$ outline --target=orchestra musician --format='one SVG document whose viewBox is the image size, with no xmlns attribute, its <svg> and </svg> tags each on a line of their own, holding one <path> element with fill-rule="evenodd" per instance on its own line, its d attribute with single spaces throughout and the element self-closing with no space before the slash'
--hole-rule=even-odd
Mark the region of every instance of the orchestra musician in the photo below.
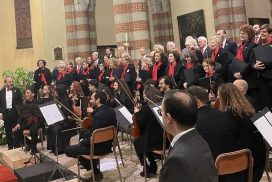
<svg viewBox="0 0 272 182">
<path fill-rule="evenodd" d="M 44 127 L 44 122 L 43 118 L 42 118 L 32 111 L 29 111 L 29 115 L 28 113 L 27 116 L 19 116 L 20 119 L 19 120 L 18 124 L 13 128 L 13 132 L 19 132 L 22 140 L 23 140 L 23 135 L 22 135 L 24 130 L 30 130 L 30 133 L 31 139 L 30 141 L 27 137 L 26 142 L 27 146 L 26 147 L 26 151 L 32 150 L 31 151 L 31 155 L 33 155 L 38 152 L 37 146 L 38 138 L 38 129 Z M 37 100 L 34 97 L 35 94 L 33 89 L 31 88 L 27 88 L 25 91 L 25 101 L 23 104 L 26 108 L 28 104 L 36 105 L 39 104 Z"/>
<path fill-rule="evenodd" d="M 92 133 L 95 129 L 97 129 L 113 125 L 117 125 L 115 111 L 111 108 L 107 106 L 106 107 L 107 97 L 105 93 L 101 91 L 96 91 L 96 92 L 92 94 L 90 102 L 92 108 L 88 108 L 88 111 L 92 113 L 92 119 L 93 117 L 91 129 L 86 132 L 85 131 L 84 137 L 80 142 L 79 144 L 69 146 L 65 148 L 65 154 L 69 157 L 77 158 L 79 154 L 80 155 L 89 155 L 90 153 L 90 137 Z M 111 140 L 103 143 L 95 144 L 94 147 L 94 154 L 97 155 L 102 155 L 111 152 L 112 144 Z M 95 176 L 94 177 L 96 181 L 100 181 L 103 179 L 103 175 L 99 168 L 99 160 L 95 159 L 93 159 L 93 163 L 94 171 Z M 91 168 L 90 162 L 89 160 L 84 158 L 85 157 L 79 157 L 79 160 L 85 169 L 90 170 Z M 93 180 L 91 179 L 87 179 L 91 181 Z"/>
<path fill-rule="evenodd" d="M 44 85 L 41 91 L 41 95 L 39 97 L 39 102 L 42 103 L 52 102 L 53 100 L 53 95 L 52 91 L 53 93 L 52 89 L 53 89 L 52 87 L 48 85 Z"/>
<path fill-rule="evenodd" d="M 163 130 L 157 119 L 149 106 L 149 104 L 161 102 L 161 98 L 156 96 L 160 95 L 160 91 L 155 88 L 154 86 L 148 85 L 149 86 L 145 86 L 144 92 L 144 96 L 145 102 L 142 106 L 141 108 L 135 107 L 134 110 L 134 116 L 135 114 L 137 124 L 140 131 L 140 133 L 139 137 L 135 139 L 134 144 L 135 149 L 141 165 L 144 166 L 144 153 L 147 157 L 149 162 L 149 164 L 147 167 L 147 176 L 145 177 L 150 177 L 151 174 L 156 174 L 157 172 L 157 165 L 155 161 L 154 156 L 153 150 L 161 150 L 163 147 Z M 144 177 L 144 168 L 143 171 L 139 174 Z"/>
<path fill-rule="evenodd" d="M 72 110 L 72 104 L 67 93 L 65 85 L 61 84 L 60 85 L 56 85 L 56 89 L 55 94 L 56 94 L 55 98 L 57 99 L 56 101 L 64 115 L 65 119 L 64 120 L 57 123 L 48 127 L 47 134 L 47 150 L 49 150 L 56 155 L 59 155 L 64 153 L 64 148 L 69 145 L 70 139 L 74 134 L 75 130 L 73 131 L 62 132 L 60 131 L 76 127 L 76 123 L 67 118 L 71 115 L 70 112 L 68 112 Z M 58 151 L 56 151 L 56 133 L 58 138 L 57 143 L 57 147 Z"/>
<path fill-rule="evenodd" d="M 230 141 L 234 139 L 236 144 L 237 150 L 247 148 L 251 150 L 253 159 L 254 160 L 253 167 L 253 181 L 255 182 L 259 181 L 262 177 L 264 171 L 266 156 L 266 147 L 262 136 L 253 123 L 250 119 L 255 113 L 254 109 L 250 103 L 246 98 L 239 90 L 236 86 L 231 83 L 227 83 L 219 86 L 218 91 L 218 95 L 220 103 L 220 110 L 227 113 L 230 122 L 227 127 L 233 132 L 233 136 L 230 138 L 228 138 L 224 141 Z M 222 176 L 222 181 L 230 181 L 235 182 L 247 181 L 247 173 L 239 173 L 239 175 L 230 175 Z"/>
<path fill-rule="evenodd" d="M 160 77 L 160 78 L 158 82 L 159 83 L 158 87 L 162 95 L 163 95 L 168 91 L 174 88 L 174 84 L 175 86 L 173 79 L 171 77 L 167 76 L 164 76 Z"/>
</svg>

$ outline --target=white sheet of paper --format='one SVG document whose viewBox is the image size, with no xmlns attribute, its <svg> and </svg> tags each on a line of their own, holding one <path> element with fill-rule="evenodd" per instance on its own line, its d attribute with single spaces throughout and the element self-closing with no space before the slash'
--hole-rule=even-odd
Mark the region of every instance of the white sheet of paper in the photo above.
<svg viewBox="0 0 272 182">
<path fill-rule="evenodd" d="M 260 132 L 264 138 L 269 144 L 272 148 L 272 127 L 268 120 L 263 116 L 261 117 L 253 123 Z M 271 114 L 269 111 L 268 113 L 264 114 L 266 115 L 270 113 Z"/>
<path fill-rule="evenodd" d="M 57 122 L 64 120 L 64 117 L 63 116 L 59 110 L 56 104 L 51 104 L 49 105 L 45 105 L 47 106 L 40 107 L 40 109 L 48 125 L 51 125 Z"/>
<path fill-rule="evenodd" d="M 159 118 L 160 123 L 161 121 L 162 126 L 164 126 L 162 116 L 158 113 L 160 113 L 159 109 L 160 111 L 160 106 L 155 107 L 153 108 L 155 115 L 156 113 L 157 118 Z"/>
<path fill-rule="evenodd" d="M 132 118 L 132 114 L 127 110 L 128 109 L 124 106 L 119 109 L 119 110 L 128 121 L 132 124 L 133 123 Z"/>
<path fill-rule="evenodd" d="M 105 159 L 100 160 L 100 167 L 101 171 L 106 171 L 113 170 L 117 169 L 117 167 L 115 159 L 103 158 Z M 122 162 L 118 160 L 118 161 L 119 166 Z"/>
</svg>

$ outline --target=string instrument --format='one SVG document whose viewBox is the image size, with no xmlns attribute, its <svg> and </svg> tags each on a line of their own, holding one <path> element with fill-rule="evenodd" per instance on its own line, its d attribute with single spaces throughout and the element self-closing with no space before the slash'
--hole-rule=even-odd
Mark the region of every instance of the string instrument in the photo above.
<svg viewBox="0 0 272 182">
<path fill-rule="evenodd" d="M 70 113 L 74 116 L 74 118 L 68 117 L 68 118 L 73 120 L 78 121 L 81 123 L 82 128 L 87 129 L 89 129 L 91 127 L 92 121 L 90 121 L 91 119 L 90 117 L 90 120 L 88 119 L 85 120 L 85 117 L 83 121 L 80 117 L 79 117 L 73 112 L 59 101 L 56 99 L 55 100 L 56 102 L 64 108 Z M 88 128 L 86 127 L 89 126 Z"/>
<path fill-rule="evenodd" d="M 136 139 L 140 136 L 140 132 L 139 128 L 137 124 L 137 121 L 134 113 L 132 116 L 131 132 L 132 137 L 135 139 Z M 124 86 L 123 84 L 127 84 L 124 82 L 122 83 L 116 76 L 115 78 L 116 80 L 122 88 L 122 89 L 126 94 L 136 108 L 137 106 L 137 103 L 133 100 L 131 92 L 130 95 L 127 90 L 126 88 L 125 90 L 125 86 L 128 88 L 128 86 L 126 85 Z M 137 108 L 139 109 L 141 108 Z M 138 106 L 139 107 L 139 104 Z"/>
<path fill-rule="evenodd" d="M 38 123 L 39 119 L 35 116 L 31 116 L 26 119 L 27 125 L 30 125 Z"/>
<path fill-rule="evenodd" d="M 91 128 L 92 122 L 92 118 L 89 117 L 85 117 L 82 121 L 82 119 L 73 118 L 69 118 L 71 119 L 79 122 L 80 125 L 83 130 L 85 131 Z"/>
</svg>

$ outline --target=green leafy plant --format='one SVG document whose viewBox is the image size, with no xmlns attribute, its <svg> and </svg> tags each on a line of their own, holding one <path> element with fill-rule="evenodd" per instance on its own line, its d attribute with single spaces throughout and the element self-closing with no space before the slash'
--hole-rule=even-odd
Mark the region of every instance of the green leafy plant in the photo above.
<svg viewBox="0 0 272 182">
<path fill-rule="evenodd" d="M 2 120 L 0 120 L 0 145 L 6 145 L 6 141 L 7 143 L 6 138 L 4 127 L 4 121 Z"/>
<path fill-rule="evenodd" d="M 14 79 L 13 82 L 14 86 L 20 89 L 21 93 L 23 94 L 27 87 L 29 87 L 33 85 L 34 83 L 34 76 L 33 72 L 29 71 L 28 71 L 24 68 L 20 67 L 15 70 L 10 70 L 4 71 L 3 75 L 2 73 L 3 78 L 8 77 L 6 76 L 10 76 Z"/>
</svg>

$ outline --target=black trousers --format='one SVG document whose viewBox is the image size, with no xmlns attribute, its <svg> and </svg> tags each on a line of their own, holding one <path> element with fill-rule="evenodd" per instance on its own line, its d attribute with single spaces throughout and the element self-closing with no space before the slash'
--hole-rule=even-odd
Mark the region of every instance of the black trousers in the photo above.
<svg viewBox="0 0 272 182">
<path fill-rule="evenodd" d="M 4 119 L 4 126 L 6 133 L 8 147 L 9 149 L 16 148 L 20 147 L 20 146 L 22 143 L 23 136 L 22 135 L 20 132 L 12 132 L 12 128 L 13 128 L 17 125 L 18 117 L 17 113 L 15 108 L 14 108 L 10 110 L 6 110 L 6 112 L 3 119 Z"/>
<path fill-rule="evenodd" d="M 81 143 L 80 143 L 76 145 L 72 145 L 65 148 L 65 153 L 68 157 L 77 158 L 79 154 L 80 155 L 89 155 L 90 153 L 90 147 Z M 90 160 L 86 159 L 82 157 L 79 157 L 79 160 L 81 164 L 82 164 L 85 169 L 90 170 L 91 168 Z M 95 159 L 91 161 L 93 161 L 94 173 L 96 174 L 100 173 L 99 164 L 99 160 Z"/>
<path fill-rule="evenodd" d="M 265 107 L 269 107 L 271 110 L 272 104 L 272 80 L 263 78 L 262 79 L 261 77 L 260 82 L 259 96 L 261 108 L 262 110 Z"/>
<path fill-rule="evenodd" d="M 30 131 L 31 140 L 26 139 L 27 145 L 29 145 L 31 150 L 35 150 L 37 149 L 38 135 L 38 129 L 43 127 L 44 126 L 42 122 L 36 122 L 38 123 L 34 123 L 30 125 L 25 124 L 21 125 L 20 131 L 17 131 L 23 133 L 23 131 L 29 129 Z"/>
</svg>

